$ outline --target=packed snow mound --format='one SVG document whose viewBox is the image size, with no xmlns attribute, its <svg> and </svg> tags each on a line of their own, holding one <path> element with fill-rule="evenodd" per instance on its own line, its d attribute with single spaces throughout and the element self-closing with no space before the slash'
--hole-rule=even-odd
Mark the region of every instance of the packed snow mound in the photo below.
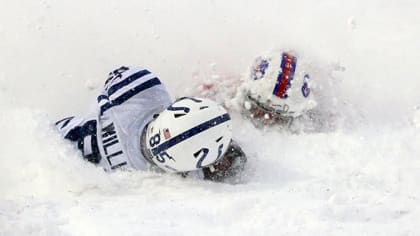
<svg viewBox="0 0 420 236">
<path fill-rule="evenodd" d="M 0 235 L 257 235 L 419 235 L 420 229 L 417 224 L 420 217 L 420 158 L 419 111 L 413 108 L 420 104 L 419 38 L 420 34 L 420 3 L 412 1 L 351 1 L 345 2 L 300 0 L 292 2 L 270 0 L 256 1 L 189 0 L 135 1 L 54 1 L 50 0 L 22 1 L 4 0 L 0 12 L 0 167 Z M 167 174 L 131 171 L 108 173 L 82 160 L 78 151 L 55 132 L 53 122 L 69 115 L 82 114 L 90 108 L 109 71 L 122 65 L 143 65 L 160 77 L 174 98 L 199 93 L 231 106 L 235 138 L 250 158 L 239 184 L 214 183 Z M 257 56 L 273 48 L 296 48 L 324 71 L 335 68 L 328 76 L 316 81 L 313 91 L 322 114 L 331 114 L 326 120 L 335 124 L 331 128 L 312 132 L 291 133 L 283 130 L 257 129 L 235 111 L 233 98 L 244 74 Z"/>
<path fill-rule="evenodd" d="M 412 121 L 414 126 L 418 129 L 420 129 L 420 107 L 416 107 L 414 112 L 413 119 Z"/>
<path fill-rule="evenodd" d="M 316 133 L 296 135 L 259 130 L 255 129 L 248 121 L 235 117 L 236 137 L 249 155 L 249 162 L 244 174 L 244 181 L 236 185 L 214 183 L 192 179 L 184 179 L 175 175 L 140 172 L 124 172 L 106 173 L 89 163 L 82 161 L 72 145 L 62 140 L 52 128 L 48 113 L 27 109 L 5 110 L 1 120 L 1 130 L 14 134 L 1 140 L 5 145 L 1 152 L 0 172 L 2 176 L 0 186 L 2 199 L 0 205 L 0 226 L 4 235 L 112 235 L 118 233 L 131 235 L 142 234 L 165 234 L 169 231 L 177 235 L 214 234 L 252 235 L 262 233 L 275 236 L 279 233 L 305 235 L 315 232 L 322 234 L 386 233 L 397 235 L 401 232 L 417 232 L 416 222 L 420 216 L 417 185 L 420 177 L 418 170 L 420 163 L 415 155 L 420 149 L 416 142 L 420 141 L 420 137 L 417 132 L 407 129 L 397 131 L 388 129 L 379 130 L 338 131 L 331 133 Z M 202 226 L 191 229 L 191 224 Z M 266 145 L 271 142 L 277 145 Z"/>
</svg>

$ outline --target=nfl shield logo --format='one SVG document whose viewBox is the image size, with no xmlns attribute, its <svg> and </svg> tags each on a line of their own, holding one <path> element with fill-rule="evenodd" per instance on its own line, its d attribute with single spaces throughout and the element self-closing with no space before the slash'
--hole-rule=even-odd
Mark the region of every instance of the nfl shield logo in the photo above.
<svg viewBox="0 0 420 236">
<path fill-rule="evenodd" d="M 171 138 L 171 136 L 170 132 L 168 128 L 164 128 L 166 129 L 163 129 L 163 134 L 165 139 L 167 139 Z"/>
</svg>

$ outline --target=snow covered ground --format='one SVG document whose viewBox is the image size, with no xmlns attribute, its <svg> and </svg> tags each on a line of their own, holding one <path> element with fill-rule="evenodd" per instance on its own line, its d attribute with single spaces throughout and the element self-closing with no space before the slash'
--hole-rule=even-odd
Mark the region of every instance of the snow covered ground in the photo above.
<svg viewBox="0 0 420 236">
<path fill-rule="evenodd" d="M 414 0 L 294 1 L 263 0 L 135 1 L 1 0 L 0 21 L 0 235 L 299 235 L 420 235 L 420 201 L 420 93 L 420 42 L 420 3 Z M 243 183 L 236 185 L 214 183 L 153 173 L 131 172 L 106 173 L 81 159 L 71 145 L 59 138 L 52 128 L 52 121 L 67 115 L 83 113 L 94 99 L 97 90 L 110 70 L 122 64 L 147 66 L 158 74 L 176 98 L 195 89 L 192 85 L 216 76 L 238 76 L 246 71 L 254 57 L 265 50 L 279 47 L 296 48 L 312 58 L 320 65 L 338 65 L 346 69 L 334 74 L 334 80 L 319 78 L 316 93 L 321 99 L 324 111 L 336 113 L 336 128 L 325 132 L 295 134 L 256 129 L 246 120 L 234 114 L 235 136 L 250 156 Z"/>
</svg>

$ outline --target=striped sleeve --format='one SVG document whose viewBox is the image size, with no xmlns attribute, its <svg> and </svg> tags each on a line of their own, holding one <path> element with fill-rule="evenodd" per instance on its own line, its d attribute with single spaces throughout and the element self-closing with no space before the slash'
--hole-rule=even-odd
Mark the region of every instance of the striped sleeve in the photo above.
<svg viewBox="0 0 420 236">
<path fill-rule="evenodd" d="M 84 121 L 84 119 L 80 117 L 76 117 L 72 116 L 70 117 L 68 117 L 56 122 L 55 125 L 59 132 L 64 138 L 69 139 L 72 141 L 77 141 L 79 137 L 76 137 L 74 130 L 76 130 Z"/>
<path fill-rule="evenodd" d="M 111 73 L 105 85 L 105 91 L 99 96 L 97 100 L 102 114 L 107 110 L 114 106 L 120 105 L 141 92 L 157 85 L 160 85 L 161 83 L 157 76 L 148 70 L 144 68 L 136 68 L 122 67 Z"/>
<path fill-rule="evenodd" d="M 77 143 L 78 149 L 82 151 L 83 157 L 89 161 L 94 163 L 98 163 L 101 159 L 100 153 L 98 148 L 97 139 L 97 122 L 95 119 L 87 120 L 83 119 L 80 117 L 68 117 L 59 121 L 55 124 L 58 130 L 66 140 L 67 139 Z"/>
</svg>

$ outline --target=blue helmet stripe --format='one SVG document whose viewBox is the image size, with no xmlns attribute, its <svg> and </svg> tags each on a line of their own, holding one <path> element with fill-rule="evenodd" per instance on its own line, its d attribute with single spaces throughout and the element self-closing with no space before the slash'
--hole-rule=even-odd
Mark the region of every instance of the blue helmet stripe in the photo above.
<svg viewBox="0 0 420 236">
<path fill-rule="evenodd" d="M 230 120 L 230 117 L 228 113 L 226 113 L 222 115 L 207 121 L 192 128 L 170 139 L 158 146 L 152 149 L 151 151 L 153 155 L 156 155 L 170 148 L 175 145 L 188 139 L 204 131 Z"/>
</svg>

